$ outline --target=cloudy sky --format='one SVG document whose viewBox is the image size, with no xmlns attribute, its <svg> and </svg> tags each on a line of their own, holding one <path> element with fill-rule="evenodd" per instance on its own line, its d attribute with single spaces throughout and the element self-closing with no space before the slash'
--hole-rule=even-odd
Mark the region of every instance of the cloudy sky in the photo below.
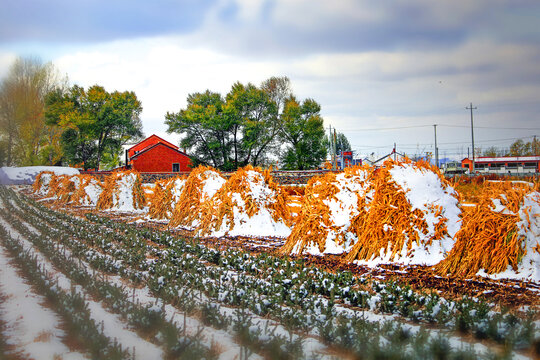
<svg viewBox="0 0 540 360">
<path fill-rule="evenodd" d="M 20 0 L 0 2 L 0 77 L 4 76 L 16 56 L 38 56 L 45 62 L 51 61 L 74 84 L 85 86 L 100 84 L 108 90 L 134 90 L 145 108 L 141 116 L 145 134 L 156 133 L 174 141 L 178 137 L 167 135 L 163 114 L 185 108 L 187 94 L 208 89 L 226 94 L 235 81 L 258 84 L 271 76 L 288 76 L 298 98 L 313 98 L 321 104 L 326 127 L 331 126 L 347 136 L 358 156 L 387 154 L 397 143 L 397 150 L 411 155 L 433 150 L 435 123 L 437 128 L 440 157 L 463 157 L 471 145 L 470 112 L 464 108 L 472 102 L 475 108 L 475 144 L 485 149 L 490 146 L 505 147 L 519 137 L 529 142 L 535 134 L 540 136 L 540 2 L 536 0 L 338 0 L 79 0 Z"/>
</svg>

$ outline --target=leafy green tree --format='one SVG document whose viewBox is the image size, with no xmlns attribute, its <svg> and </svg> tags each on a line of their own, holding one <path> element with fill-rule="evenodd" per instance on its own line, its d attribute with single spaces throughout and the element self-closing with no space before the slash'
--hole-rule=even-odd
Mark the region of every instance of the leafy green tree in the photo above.
<svg viewBox="0 0 540 360">
<path fill-rule="evenodd" d="M 83 133 L 76 129 L 68 128 L 62 134 L 61 138 L 63 151 L 65 159 L 69 164 L 76 165 L 82 164 L 82 167 L 86 170 L 94 168 L 97 168 L 97 147 L 95 141 Z"/>
<path fill-rule="evenodd" d="M 286 100 L 283 113 L 282 120 L 283 127 L 280 135 L 282 140 L 287 143 L 287 148 L 282 159 L 284 169 L 294 169 L 303 170 L 317 168 L 325 159 L 327 152 L 324 140 L 325 135 L 322 117 L 320 115 L 320 105 L 312 99 L 307 99 L 301 104 L 297 101 L 295 97 L 291 96 Z"/>
<path fill-rule="evenodd" d="M 209 91 L 191 94 L 187 97 L 187 107 L 176 113 L 167 113 L 164 118 L 170 132 L 182 134 L 181 146 L 190 150 L 194 164 L 205 163 L 223 170 L 233 170 L 248 164 L 258 165 L 265 162 L 274 154 L 278 154 L 283 145 L 283 140 L 289 145 L 286 151 L 287 166 L 295 168 L 299 166 L 305 168 L 317 166 L 322 153 L 322 159 L 327 153 L 320 145 L 324 136 L 320 114 L 320 106 L 310 98 L 296 108 L 292 105 L 289 79 L 285 77 L 274 77 L 265 81 L 258 87 L 250 83 L 246 85 L 236 82 L 224 99 L 220 94 Z"/>
<path fill-rule="evenodd" d="M 251 163 L 257 165 L 265 156 L 269 148 L 279 132 L 280 128 L 276 105 L 272 100 L 268 93 L 252 84 L 245 85 L 237 82 L 232 87 L 224 99 L 220 94 L 209 91 L 189 95 L 187 101 L 187 107 L 176 113 L 167 113 L 165 117 L 169 133 L 178 133 L 183 135 L 180 145 L 185 148 L 190 150 L 195 164 L 200 163 L 210 164 L 215 167 L 224 170 L 233 170 Z"/>
<path fill-rule="evenodd" d="M 280 124 L 277 115 L 277 105 L 273 102 L 268 93 L 258 88 L 252 84 L 244 85 L 240 83 L 235 83 L 226 97 L 225 115 L 230 119 L 232 140 L 233 145 L 234 163 L 235 167 L 245 166 L 249 163 L 256 165 L 264 155 L 268 147 L 275 138 L 280 128 Z"/>
<path fill-rule="evenodd" d="M 278 118 L 281 116 L 286 100 L 292 96 L 290 81 L 288 77 L 284 76 L 285 77 L 272 77 L 264 81 L 261 85 L 261 90 L 265 92 L 275 104 Z"/>
<path fill-rule="evenodd" d="M 170 133 L 178 133 L 183 135 L 180 146 L 189 150 L 193 155 L 194 164 L 202 163 L 211 165 L 216 168 L 231 168 L 230 153 L 231 144 L 229 137 L 231 126 L 229 119 L 224 116 L 223 109 L 225 102 L 219 93 L 215 93 L 208 90 L 203 93 L 195 93 L 188 95 L 186 109 L 182 109 L 177 113 L 171 113 L 167 112 L 165 116 L 165 123 L 168 127 L 167 131 Z"/>
<path fill-rule="evenodd" d="M 142 126 L 139 116 L 142 109 L 141 103 L 133 92 L 118 92 L 108 93 L 103 87 L 95 85 L 86 90 L 76 85 L 66 91 L 56 90 L 49 93 L 46 99 L 46 115 L 47 123 L 52 126 L 58 126 L 63 129 L 62 142 L 67 160 L 72 164 L 80 164 L 79 159 L 85 168 L 93 167 L 95 158 L 95 167 L 99 168 L 105 154 L 109 163 L 117 161 L 122 145 L 131 140 L 136 140 L 142 137 Z"/>
</svg>

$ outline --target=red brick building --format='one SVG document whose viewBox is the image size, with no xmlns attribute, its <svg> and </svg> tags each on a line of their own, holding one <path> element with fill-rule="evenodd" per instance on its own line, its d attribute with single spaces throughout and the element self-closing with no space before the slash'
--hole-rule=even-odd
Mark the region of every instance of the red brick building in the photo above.
<svg viewBox="0 0 540 360">
<path fill-rule="evenodd" d="M 175 145 L 155 135 L 151 136 L 135 145 L 126 151 L 127 162 L 131 168 L 139 172 L 147 173 L 148 172 L 157 172 L 161 173 L 172 172 L 185 172 L 191 170 L 191 162 L 189 156 L 183 152 Z"/>
</svg>

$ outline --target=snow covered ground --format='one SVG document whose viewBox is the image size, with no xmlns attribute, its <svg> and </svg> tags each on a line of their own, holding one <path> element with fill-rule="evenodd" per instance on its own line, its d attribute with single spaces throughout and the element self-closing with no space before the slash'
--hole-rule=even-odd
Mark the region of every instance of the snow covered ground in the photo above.
<svg viewBox="0 0 540 360">
<path fill-rule="evenodd" d="M 195 291 L 197 302 L 210 302 L 221 316 L 232 318 L 238 317 L 239 305 L 231 305 L 226 302 L 239 296 L 246 296 L 252 299 L 263 298 L 262 304 L 283 290 L 274 287 L 276 279 L 298 295 L 303 292 L 294 285 L 299 274 L 287 274 L 281 269 L 275 271 L 270 267 L 271 275 L 265 273 L 263 269 L 253 268 L 256 260 L 248 257 L 243 259 L 247 267 L 253 271 L 249 274 L 243 271 L 227 270 L 228 264 L 227 257 L 219 261 L 219 265 L 204 262 L 200 259 L 193 259 L 193 254 L 184 254 L 168 266 L 176 274 L 184 274 L 181 265 L 187 262 L 200 265 L 201 270 L 193 274 L 201 274 L 203 270 L 213 274 L 213 278 L 207 277 L 202 280 L 210 288 L 215 287 L 222 290 L 211 298 L 203 292 Z M 163 358 L 162 349 L 136 334 L 130 328 L 119 316 L 110 312 L 99 302 L 86 295 L 89 310 L 98 323 L 103 324 L 103 332 L 108 336 L 115 339 L 128 349 L 135 348 L 136 359 Z M 131 286 L 127 280 L 116 275 L 112 276 L 103 274 L 83 259 L 76 261 L 89 273 L 112 284 L 122 286 L 134 302 L 160 310 L 181 328 L 186 314 L 157 297 L 147 286 Z M 188 315 L 186 319 L 188 333 L 196 332 L 202 327 L 202 337 L 209 346 L 215 345 L 220 351 L 220 359 L 235 358 L 244 350 L 233 331 L 233 326 L 220 330 L 204 325 L 200 318 Z M 85 289 L 73 283 L 73 280 L 58 271 L 52 263 L 38 250 L 28 238 L 7 222 L 0 212 L 0 224 L 29 251 L 35 255 L 44 269 L 54 277 L 61 288 L 68 291 L 74 287 L 77 292 L 85 293 Z M 274 312 L 263 317 L 256 315 L 256 308 L 244 309 L 250 317 L 251 324 L 249 332 L 254 334 L 264 328 L 261 339 L 271 340 L 272 336 L 300 338 L 297 333 L 290 331 L 286 322 L 276 321 Z M 330 313 L 353 317 L 358 316 L 373 323 L 374 329 L 380 322 L 389 321 L 399 324 L 403 321 L 398 315 L 385 315 L 374 312 L 383 300 L 381 296 L 372 296 L 369 301 L 371 310 L 359 310 L 338 304 Z M 0 291 L 3 295 L 20 293 L 19 288 L 23 287 L 25 281 L 8 272 L 13 270 L 5 253 L 0 251 Z M 447 338 L 452 350 L 475 351 L 480 354 L 488 351 L 488 347 L 468 340 L 444 329 L 431 331 L 429 338 L 434 339 L 441 337 Z M 322 329 L 318 327 L 311 327 L 302 334 L 302 345 L 305 355 L 313 355 L 324 358 L 326 347 L 320 338 Z M 54 329 L 49 346 L 51 350 L 46 354 L 60 354 L 65 358 L 84 358 L 83 354 L 71 351 L 61 342 L 62 336 L 60 326 L 46 326 Z M 117 257 L 128 250 L 124 243 L 108 245 L 107 252 L 100 255 L 111 263 L 117 263 L 120 267 L 129 264 L 128 257 L 120 262 Z M 44 307 L 39 297 L 30 296 L 29 308 L 35 307 L 35 312 L 43 311 L 39 318 L 44 318 L 43 324 L 58 324 L 54 313 Z M 319 307 L 316 314 L 312 314 L 322 325 L 331 306 L 326 296 L 315 295 Z M 290 313 L 291 319 L 303 310 L 291 304 L 292 297 L 280 306 L 280 312 Z M 42 236 L 39 224 L 34 227 L 30 223 L 31 219 L 20 219 L 25 227 L 38 238 Z M 12 341 L 30 354 L 33 345 L 25 345 L 27 340 L 8 334 Z M 425 330 L 424 325 L 405 324 L 404 330 L 415 336 Z M 165 248 L 153 253 L 149 263 L 153 263 L 166 258 L 169 251 Z M 58 244 L 57 251 L 64 254 L 69 258 L 73 255 L 69 247 Z M 246 292 L 243 286 L 250 283 L 256 284 L 260 292 Z M 0 304 L 0 318 L 5 322 L 11 324 L 15 321 L 4 314 Z M 29 334 L 39 334 L 40 326 L 34 323 L 32 331 L 25 331 Z M 390 345 L 387 339 L 382 337 L 377 340 L 381 346 Z M 265 357 L 255 352 L 250 355 L 250 360 Z M 169 280 L 159 277 L 156 282 L 165 286 Z M 14 314 L 18 311 L 15 305 L 8 305 Z M 61 220 L 67 222 L 59 228 L 71 228 L 67 220 Z M 15 201 L 10 201 L 11 205 L 22 211 Z M 110 228 L 103 226 L 103 233 L 110 232 Z M 91 254 L 96 249 L 90 250 L 86 254 L 93 258 Z M 153 271 L 158 271 L 160 267 L 152 267 Z M 11 277 L 7 282 L 3 281 L 6 276 Z M 521 357 L 515 352 L 514 358 Z M 143 277 L 151 275 L 142 273 Z M 339 293 L 346 290 L 340 288 Z M 447 303 L 441 299 L 441 304 Z"/>
<path fill-rule="evenodd" d="M 67 167 L 45 166 L 30 166 L 28 167 L 4 167 L 0 168 L 0 185 L 12 185 L 33 184 L 36 177 L 40 172 L 47 171 L 53 172 L 57 175 L 75 175 L 79 174 L 78 169 Z"/>
</svg>

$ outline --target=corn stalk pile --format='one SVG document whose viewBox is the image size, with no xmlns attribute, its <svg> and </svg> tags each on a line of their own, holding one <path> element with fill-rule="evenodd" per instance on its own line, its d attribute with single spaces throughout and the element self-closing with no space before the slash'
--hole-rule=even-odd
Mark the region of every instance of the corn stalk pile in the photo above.
<svg viewBox="0 0 540 360">
<path fill-rule="evenodd" d="M 201 235 L 221 236 L 226 235 L 251 235 L 256 234 L 260 236 L 270 235 L 279 236 L 284 233 L 289 234 L 290 215 L 288 208 L 286 195 L 273 180 L 268 170 L 263 170 L 249 165 L 236 171 L 216 193 L 213 197 L 201 204 L 201 222 L 198 228 Z"/>
<path fill-rule="evenodd" d="M 79 180 L 79 184 L 71 197 L 71 202 L 78 205 L 89 206 L 96 206 L 98 200 L 103 188 L 101 182 L 93 176 L 89 175 L 74 175 Z"/>
<path fill-rule="evenodd" d="M 49 183 L 47 196 L 50 197 L 57 197 L 61 190 L 63 179 L 69 176 L 65 175 L 58 175 L 52 174 L 51 178 Z"/>
<path fill-rule="evenodd" d="M 80 179 L 76 176 L 60 175 L 62 176 L 58 176 L 58 182 L 54 182 L 59 186 L 55 187 L 56 191 L 55 196 L 56 194 L 56 202 L 62 204 L 66 204 L 72 202 L 74 197 L 75 192 L 79 189 Z"/>
<path fill-rule="evenodd" d="M 149 208 L 148 213 L 149 217 L 157 220 L 170 219 L 171 216 L 176 204 L 179 200 L 187 178 L 178 176 L 174 178 L 159 180 L 155 182 L 155 186 L 152 193 L 149 197 Z"/>
<path fill-rule="evenodd" d="M 213 196 L 226 181 L 218 171 L 210 167 L 204 166 L 200 166 L 192 170 L 185 183 L 184 188 L 177 202 L 171 215 L 169 225 L 175 227 L 195 228 L 199 226 L 201 218 L 200 212 L 202 204 Z"/>
<path fill-rule="evenodd" d="M 144 208 L 146 201 L 146 199 L 142 185 L 141 179 L 138 173 L 133 171 L 126 171 L 122 172 L 114 172 L 106 178 L 103 184 L 103 190 L 100 195 L 96 205 L 97 209 L 107 209 L 125 211 L 139 210 Z"/>
<path fill-rule="evenodd" d="M 456 243 L 446 259 L 435 266 L 437 272 L 444 275 L 449 274 L 466 277 L 474 276 L 478 273 L 497 274 L 508 270 L 518 272 L 522 266 L 528 267 L 533 266 L 533 271 L 540 271 L 540 246 L 538 242 L 540 235 L 538 222 L 540 203 L 540 194 L 534 191 L 532 186 L 520 183 L 504 182 L 485 182 L 481 192 L 478 196 L 478 205 L 465 207 L 463 214 L 463 224 L 455 237 Z"/>
<path fill-rule="evenodd" d="M 390 262 L 434 264 L 443 259 L 446 252 L 452 248 L 453 242 L 452 237 L 459 228 L 459 209 L 457 195 L 448 182 L 442 177 L 438 171 L 426 163 L 414 163 L 409 160 L 398 162 L 388 160 L 381 168 L 375 169 L 368 167 L 353 167 L 340 174 L 329 173 L 322 177 L 312 179 L 307 185 L 298 220 L 285 245 L 279 250 L 285 254 L 309 253 L 313 254 L 330 253 L 337 254 L 347 252 L 346 259 L 350 261 L 360 260 L 375 263 Z"/>
<path fill-rule="evenodd" d="M 300 210 L 294 227 L 284 246 L 279 250 L 283 254 L 300 254 L 305 252 L 313 254 L 328 253 L 343 253 L 355 241 L 354 234 L 349 231 L 351 220 L 360 212 L 360 202 L 369 184 L 368 180 L 374 170 L 369 167 L 352 167 L 339 174 L 333 173 L 328 173 L 322 176 L 311 178 L 305 188 Z"/>
<path fill-rule="evenodd" d="M 47 195 L 49 192 L 50 181 L 55 174 L 53 172 L 49 171 L 44 171 L 39 173 L 36 177 L 33 186 L 33 192 L 39 195 Z"/>
<path fill-rule="evenodd" d="M 414 163 L 407 159 L 401 162 L 387 160 L 383 166 L 371 173 L 369 191 L 359 201 L 359 213 L 352 221 L 351 229 L 357 237 L 357 241 L 345 258 L 349 261 L 358 260 L 372 262 L 390 262 L 433 264 L 443 259 L 445 255 L 453 246 L 452 235 L 459 229 L 459 212 L 457 194 L 439 172 L 426 162 Z M 448 225 L 451 229 L 450 235 Z"/>
</svg>

